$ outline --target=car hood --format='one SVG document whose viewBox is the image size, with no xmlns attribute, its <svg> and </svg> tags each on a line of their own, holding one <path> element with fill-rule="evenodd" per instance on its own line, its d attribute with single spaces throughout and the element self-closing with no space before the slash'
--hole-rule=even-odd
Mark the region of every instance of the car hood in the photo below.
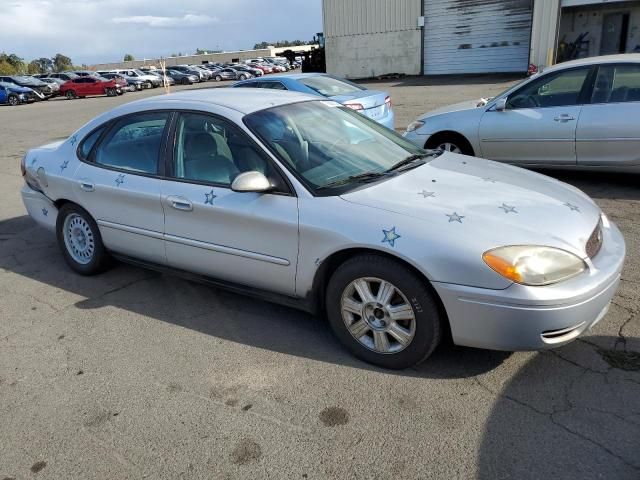
<svg viewBox="0 0 640 480">
<path fill-rule="evenodd" d="M 468 100 L 436 109 L 430 111 L 426 113 L 419 117 L 419 119 L 423 119 L 431 117 L 442 114 L 449 113 L 457 111 L 469 110 L 473 110 L 485 104 L 485 99 L 476 99 L 472 100 Z"/>
<path fill-rule="evenodd" d="M 27 93 L 32 91 L 32 89 L 27 87 L 17 86 L 13 87 L 8 87 L 8 90 L 14 93 Z"/>
<path fill-rule="evenodd" d="M 385 181 L 342 195 L 344 200 L 424 221 L 426 236 L 436 231 L 445 234 L 462 235 L 482 251 L 505 245 L 546 245 L 567 250 L 584 258 L 586 242 L 598 224 L 601 212 L 598 206 L 580 190 L 549 177 L 516 167 L 486 160 L 446 152 L 428 163 Z"/>
</svg>

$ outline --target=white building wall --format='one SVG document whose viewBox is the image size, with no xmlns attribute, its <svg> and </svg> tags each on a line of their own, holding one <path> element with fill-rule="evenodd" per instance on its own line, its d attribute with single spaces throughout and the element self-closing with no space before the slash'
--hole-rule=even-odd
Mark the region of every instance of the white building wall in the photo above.
<svg viewBox="0 0 640 480">
<path fill-rule="evenodd" d="M 534 6 L 529 61 L 540 69 L 542 69 L 555 63 L 555 57 L 558 34 L 560 14 L 560 0 L 534 0 Z"/>
<path fill-rule="evenodd" d="M 402 73 L 410 75 L 420 74 L 421 68 L 422 40 L 422 30 L 418 25 L 422 0 L 323 0 L 323 13 L 327 72 L 350 78 L 366 78 L 391 73 Z"/>
</svg>

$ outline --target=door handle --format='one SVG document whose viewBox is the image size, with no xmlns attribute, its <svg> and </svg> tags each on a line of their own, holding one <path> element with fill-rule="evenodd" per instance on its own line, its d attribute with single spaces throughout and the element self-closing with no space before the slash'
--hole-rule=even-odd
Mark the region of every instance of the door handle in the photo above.
<svg viewBox="0 0 640 480">
<path fill-rule="evenodd" d="M 187 199 L 183 197 L 179 196 L 167 196 L 167 200 L 172 208 L 185 211 L 193 211 L 193 204 Z"/>
<path fill-rule="evenodd" d="M 80 183 L 80 188 L 84 191 L 88 192 L 92 192 L 95 191 L 95 185 L 93 182 L 86 180 L 81 180 Z"/>
<path fill-rule="evenodd" d="M 575 117 L 571 116 L 573 115 L 566 114 L 562 114 L 560 115 L 555 117 L 554 120 L 554 121 L 559 122 L 565 122 L 575 120 Z"/>
</svg>

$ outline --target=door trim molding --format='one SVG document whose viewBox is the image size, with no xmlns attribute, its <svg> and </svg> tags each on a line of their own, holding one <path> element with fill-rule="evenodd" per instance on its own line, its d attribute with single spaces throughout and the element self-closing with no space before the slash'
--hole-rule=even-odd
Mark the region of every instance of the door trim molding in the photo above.
<svg viewBox="0 0 640 480">
<path fill-rule="evenodd" d="M 290 266 L 290 261 L 286 259 L 271 256 L 255 252 L 234 248 L 222 245 L 214 244 L 172 235 L 166 234 L 163 236 L 166 241 L 183 245 L 231 255 L 243 257 L 283 266 Z"/>
<path fill-rule="evenodd" d="M 150 230 L 143 229 L 136 227 L 111 222 L 103 220 L 96 220 L 97 224 L 102 227 L 110 228 L 126 232 L 161 240 L 163 239 L 163 233 Z"/>
</svg>

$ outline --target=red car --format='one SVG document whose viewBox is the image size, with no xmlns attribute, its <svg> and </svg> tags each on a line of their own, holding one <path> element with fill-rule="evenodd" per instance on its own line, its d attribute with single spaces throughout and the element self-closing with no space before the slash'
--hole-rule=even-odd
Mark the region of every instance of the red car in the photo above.
<svg viewBox="0 0 640 480">
<path fill-rule="evenodd" d="M 92 76 L 85 76 L 72 79 L 61 85 L 60 90 L 60 95 L 64 95 L 69 100 L 80 97 L 81 98 L 92 95 L 102 95 L 113 96 L 117 95 L 119 87 L 113 79 L 110 80 L 102 79 Z"/>
<path fill-rule="evenodd" d="M 273 73 L 273 69 L 270 67 L 263 64 L 253 63 L 249 63 L 248 66 L 262 70 L 264 74 L 266 74 Z"/>
</svg>

